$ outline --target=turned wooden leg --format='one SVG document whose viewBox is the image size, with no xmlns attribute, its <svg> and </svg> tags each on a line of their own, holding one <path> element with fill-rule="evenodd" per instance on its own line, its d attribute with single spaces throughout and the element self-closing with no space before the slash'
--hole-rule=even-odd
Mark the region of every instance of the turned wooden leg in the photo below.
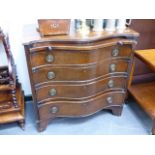
<svg viewBox="0 0 155 155">
<path fill-rule="evenodd" d="M 155 135 L 155 120 L 153 120 L 152 133 L 152 135 Z"/>
<path fill-rule="evenodd" d="M 48 124 L 48 120 L 41 120 L 37 123 L 38 127 L 37 128 L 39 132 L 41 132 L 45 130 Z"/>
<path fill-rule="evenodd" d="M 117 116 L 121 116 L 123 108 L 123 106 L 114 106 L 116 107 L 111 107 L 112 113 L 112 114 Z"/>
<path fill-rule="evenodd" d="M 16 90 L 15 89 L 11 91 L 13 102 L 13 104 L 15 108 L 18 108 L 18 105 L 16 95 Z"/>
<path fill-rule="evenodd" d="M 24 130 L 25 130 L 25 120 L 22 120 L 18 121 L 19 126 Z"/>
</svg>

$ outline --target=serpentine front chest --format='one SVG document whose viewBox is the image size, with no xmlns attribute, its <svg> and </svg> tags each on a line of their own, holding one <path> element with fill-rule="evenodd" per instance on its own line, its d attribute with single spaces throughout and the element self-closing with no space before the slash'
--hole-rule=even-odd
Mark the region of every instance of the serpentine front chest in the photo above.
<svg viewBox="0 0 155 155">
<path fill-rule="evenodd" d="M 120 33 L 117 32 L 111 33 L 104 32 L 99 34 L 94 32 L 92 32 L 86 36 L 82 36 L 76 33 L 60 36 L 54 36 L 41 38 L 39 34 L 35 29 L 35 27 L 29 27 L 27 35 L 28 39 L 24 44 L 26 55 L 33 97 L 34 105 L 37 117 L 38 130 L 41 131 L 47 127 L 49 120 L 50 120 L 56 117 L 78 117 L 91 115 L 103 109 L 110 109 L 116 115 L 121 115 L 122 110 L 126 95 L 129 76 L 130 76 L 130 70 L 132 63 L 133 52 L 138 34 L 134 31 L 127 28 L 124 32 Z"/>
</svg>

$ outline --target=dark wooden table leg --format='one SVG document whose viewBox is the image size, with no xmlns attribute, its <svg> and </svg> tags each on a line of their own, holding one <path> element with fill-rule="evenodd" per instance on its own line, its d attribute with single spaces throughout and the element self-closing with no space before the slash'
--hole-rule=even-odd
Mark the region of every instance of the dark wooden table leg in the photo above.
<svg viewBox="0 0 155 155">
<path fill-rule="evenodd" d="M 123 108 L 123 106 L 113 106 L 112 108 L 111 106 L 112 114 L 117 116 L 121 116 Z"/>
<path fill-rule="evenodd" d="M 153 119 L 153 123 L 152 130 L 152 135 L 155 135 L 155 119 Z"/>
<path fill-rule="evenodd" d="M 41 120 L 37 123 L 38 127 L 37 127 L 39 132 L 40 132 L 44 131 L 47 127 L 48 123 L 48 120 Z"/>
<path fill-rule="evenodd" d="M 25 130 L 25 120 L 22 120 L 18 121 L 20 127 L 24 130 Z"/>
</svg>

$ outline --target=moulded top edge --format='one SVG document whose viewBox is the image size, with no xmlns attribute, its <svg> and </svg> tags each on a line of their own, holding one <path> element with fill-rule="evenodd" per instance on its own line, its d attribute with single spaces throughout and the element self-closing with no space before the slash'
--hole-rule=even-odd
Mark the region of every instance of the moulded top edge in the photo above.
<svg viewBox="0 0 155 155">
<path fill-rule="evenodd" d="M 132 38 L 136 38 L 140 35 L 137 32 L 129 28 L 127 28 L 123 31 L 116 31 L 110 32 L 106 31 L 96 32 L 91 32 L 86 35 L 75 32 L 70 33 L 67 35 L 61 35 L 49 36 L 41 37 L 39 32 L 36 30 L 36 26 L 32 25 L 29 25 L 24 27 L 24 33 L 23 40 L 24 38 L 23 44 L 26 45 L 27 45 L 39 42 L 47 42 L 51 41 L 56 42 L 69 42 L 86 43 L 98 41 L 103 39 L 107 39 L 119 37 Z"/>
</svg>

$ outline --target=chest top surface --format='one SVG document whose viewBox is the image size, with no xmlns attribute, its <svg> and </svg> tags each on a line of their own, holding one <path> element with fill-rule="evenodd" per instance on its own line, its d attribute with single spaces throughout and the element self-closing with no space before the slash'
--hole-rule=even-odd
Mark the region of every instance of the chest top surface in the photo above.
<svg viewBox="0 0 155 155">
<path fill-rule="evenodd" d="M 51 41 L 58 42 L 64 42 L 62 43 L 69 42 L 74 42 L 85 43 L 94 42 L 106 39 L 117 38 L 131 38 L 136 39 L 139 35 L 140 34 L 130 28 L 126 28 L 124 31 L 120 32 L 116 31 L 112 32 L 103 31 L 99 33 L 97 32 L 91 32 L 86 35 L 78 33 L 74 31 L 71 32 L 67 35 L 59 35 L 51 36 L 41 37 L 40 33 L 37 30 L 37 26 L 35 25 L 26 25 L 24 26 L 23 35 L 23 44 L 26 45 L 27 45 L 39 42 L 47 42 Z"/>
</svg>

